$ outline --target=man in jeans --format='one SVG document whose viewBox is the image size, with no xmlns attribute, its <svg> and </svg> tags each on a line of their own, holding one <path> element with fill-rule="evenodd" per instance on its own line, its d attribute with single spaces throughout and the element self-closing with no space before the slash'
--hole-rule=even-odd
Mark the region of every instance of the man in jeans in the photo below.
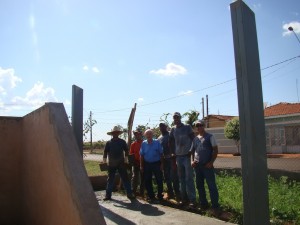
<svg viewBox="0 0 300 225">
<path fill-rule="evenodd" d="M 106 197 L 102 200 L 106 201 L 111 199 L 116 171 L 118 171 L 123 183 L 127 193 L 127 196 L 130 200 L 135 198 L 132 192 L 131 187 L 126 168 L 125 163 L 128 163 L 128 147 L 126 143 L 123 139 L 119 138 L 119 135 L 123 133 L 117 125 L 111 131 L 106 134 L 113 136 L 112 139 L 107 142 L 105 146 L 103 158 L 103 162 L 106 163 L 107 161 L 107 155 L 109 160 L 108 163 L 108 177 L 106 191 Z M 123 156 L 125 152 L 125 157 Z"/>
<path fill-rule="evenodd" d="M 169 133 L 167 129 L 167 125 L 165 123 L 161 123 L 160 122 L 159 127 L 161 134 L 158 139 L 159 140 L 161 144 L 163 149 L 164 165 L 164 179 L 167 185 L 168 200 L 169 199 L 173 199 L 175 196 L 177 200 L 180 199 L 179 180 L 178 176 L 176 163 L 176 159 L 174 155 L 172 155 L 171 149 L 169 146 Z"/>
<path fill-rule="evenodd" d="M 198 190 L 200 203 L 202 209 L 204 210 L 208 208 L 208 203 L 205 190 L 204 183 L 205 179 L 210 193 L 211 202 L 212 206 L 212 211 L 217 217 L 220 212 L 219 209 L 219 196 L 217 187 L 215 179 L 215 174 L 213 164 L 217 156 L 218 152 L 218 147 L 215 139 L 213 135 L 206 132 L 204 127 L 205 123 L 203 120 L 194 122 L 194 124 L 199 134 L 193 141 L 193 147 L 195 150 L 194 160 L 192 164 L 196 173 L 196 185 Z"/>
<path fill-rule="evenodd" d="M 171 129 L 169 141 L 169 144 L 175 151 L 177 166 L 178 173 L 180 182 L 181 200 L 180 204 L 182 205 L 189 202 L 189 207 L 194 208 L 196 207 L 196 194 L 194 182 L 194 173 L 193 169 L 191 165 L 191 156 L 192 142 L 195 136 L 191 126 L 181 123 L 181 115 L 178 111 L 173 114 L 174 124 L 175 126 Z"/>
</svg>

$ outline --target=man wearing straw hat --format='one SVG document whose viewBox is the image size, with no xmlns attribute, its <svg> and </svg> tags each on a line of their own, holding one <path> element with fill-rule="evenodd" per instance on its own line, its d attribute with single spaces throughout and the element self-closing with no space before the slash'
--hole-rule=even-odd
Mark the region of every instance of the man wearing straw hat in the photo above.
<svg viewBox="0 0 300 225">
<path fill-rule="evenodd" d="M 108 163 L 108 178 L 107 182 L 106 195 L 103 200 L 109 200 L 111 199 L 116 171 L 118 171 L 123 183 L 129 199 L 133 199 L 134 195 L 132 194 L 131 185 L 128 176 L 126 168 L 125 163 L 128 163 L 128 148 L 126 142 L 118 136 L 124 132 L 120 130 L 119 126 L 115 126 L 111 131 L 106 134 L 113 136 L 112 139 L 107 142 L 105 148 L 103 158 L 103 162 L 106 163 L 107 161 L 107 155 L 109 160 Z M 123 156 L 125 152 L 125 157 Z"/>
</svg>

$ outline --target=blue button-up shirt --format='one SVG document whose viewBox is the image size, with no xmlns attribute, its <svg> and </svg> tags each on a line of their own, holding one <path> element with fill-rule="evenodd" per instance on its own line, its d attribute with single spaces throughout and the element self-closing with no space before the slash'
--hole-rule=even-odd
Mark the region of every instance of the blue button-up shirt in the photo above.
<svg viewBox="0 0 300 225">
<path fill-rule="evenodd" d="M 143 156 L 145 161 L 150 163 L 160 161 L 161 157 L 161 155 L 163 152 L 161 145 L 159 141 L 155 139 L 153 139 L 152 143 L 149 144 L 147 140 L 143 141 L 140 151 L 140 155 Z"/>
</svg>

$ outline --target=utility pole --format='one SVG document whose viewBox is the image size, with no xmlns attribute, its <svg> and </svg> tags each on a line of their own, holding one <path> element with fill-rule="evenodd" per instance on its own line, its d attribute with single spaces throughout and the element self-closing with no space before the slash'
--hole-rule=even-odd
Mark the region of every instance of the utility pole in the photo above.
<svg viewBox="0 0 300 225">
<path fill-rule="evenodd" d="M 209 128 L 209 123 L 208 110 L 208 95 L 206 95 L 206 114 L 207 116 L 206 127 Z"/>
<path fill-rule="evenodd" d="M 92 111 L 90 111 L 89 121 L 90 123 L 90 148 L 91 148 L 90 152 L 92 153 L 93 152 L 92 137 L 92 128 L 93 124 L 92 119 Z"/>
<path fill-rule="evenodd" d="M 202 115 L 203 115 L 202 119 L 204 119 L 205 115 L 204 114 L 204 98 L 202 96 Z"/>
</svg>

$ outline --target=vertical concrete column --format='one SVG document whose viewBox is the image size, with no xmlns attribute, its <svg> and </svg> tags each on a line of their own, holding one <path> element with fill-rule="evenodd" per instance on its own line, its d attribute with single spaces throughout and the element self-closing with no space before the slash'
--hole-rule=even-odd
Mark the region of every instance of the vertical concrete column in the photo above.
<svg viewBox="0 0 300 225">
<path fill-rule="evenodd" d="M 240 127 L 242 161 L 243 198 L 244 210 L 244 224 L 248 225 L 269 224 L 268 184 L 267 175 L 266 145 L 265 138 L 265 129 L 263 109 L 263 102 L 259 57 L 255 17 L 254 13 L 251 10 L 243 1 L 239 0 L 230 5 L 231 9 L 231 13 L 234 47 L 238 96 Z"/>
<path fill-rule="evenodd" d="M 83 155 L 83 89 L 75 85 L 72 85 L 72 126 L 75 137 L 80 151 L 81 155 Z"/>
</svg>

